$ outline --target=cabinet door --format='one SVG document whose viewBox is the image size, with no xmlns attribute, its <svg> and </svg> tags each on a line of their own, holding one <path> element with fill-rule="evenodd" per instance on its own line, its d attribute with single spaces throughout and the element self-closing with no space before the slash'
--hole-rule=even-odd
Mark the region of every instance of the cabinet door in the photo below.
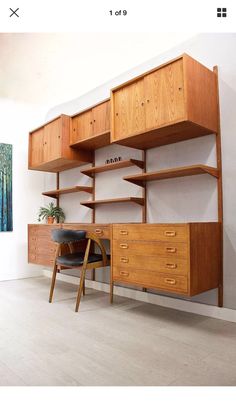
<svg viewBox="0 0 236 419">
<path fill-rule="evenodd" d="M 96 106 L 92 109 L 93 125 L 93 134 L 94 136 L 99 135 L 109 130 L 110 128 L 110 101 L 108 101 Z"/>
<path fill-rule="evenodd" d="M 144 80 L 140 79 L 114 92 L 114 127 L 113 138 L 114 140 L 126 137 L 131 136 L 137 133 L 145 130 L 144 88 Z"/>
<path fill-rule="evenodd" d="M 36 131 L 32 133 L 31 132 L 30 141 L 30 150 L 29 163 L 31 167 L 36 167 L 43 163 L 43 153 L 44 133 L 44 128 L 41 128 Z"/>
<path fill-rule="evenodd" d="M 82 113 L 76 116 L 72 119 L 72 144 L 90 137 L 93 136 L 93 118 L 92 111 L 90 110 Z"/>
<path fill-rule="evenodd" d="M 61 118 L 59 118 L 49 123 L 44 126 L 44 162 L 46 162 L 57 159 L 61 157 L 62 143 L 62 127 Z"/>
<path fill-rule="evenodd" d="M 183 69 L 183 65 L 182 58 L 154 72 L 149 74 L 144 78 L 145 90 L 146 129 L 148 130 L 180 120 L 185 117 L 184 94 Z"/>
</svg>

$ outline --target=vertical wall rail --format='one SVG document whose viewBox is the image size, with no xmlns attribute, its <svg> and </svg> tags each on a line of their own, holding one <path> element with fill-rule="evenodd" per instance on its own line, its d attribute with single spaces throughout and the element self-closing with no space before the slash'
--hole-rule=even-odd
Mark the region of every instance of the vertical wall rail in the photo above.
<svg viewBox="0 0 236 419">
<path fill-rule="evenodd" d="M 220 279 L 218 289 L 218 306 L 223 308 L 223 196 L 222 173 L 222 164 L 221 141 L 221 135 L 220 116 L 219 93 L 218 67 L 214 65 L 213 70 L 216 75 L 217 91 L 217 96 L 218 128 L 216 136 L 216 151 L 217 167 L 219 172 L 219 176 L 217 180 L 218 196 L 218 220 L 220 224 Z"/>
<path fill-rule="evenodd" d="M 56 189 L 60 189 L 60 174 L 58 171 L 56 174 Z M 59 194 L 56 199 L 56 205 L 59 206 L 60 202 L 59 198 Z"/>
<path fill-rule="evenodd" d="M 142 189 L 142 197 L 144 200 L 144 204 L 142 208 L 142 223 L 146 223 L 147 221 L 147 204 L 146 187 L 146 182 L 144 186 Z M 146 173 L 146 150 L 143 150 L 142 153 L 143 167 L 142 172 L 145 173 Z"/>
<path fill-rule="evenodd" d="M 142 197 L 144 200 L 144 204 L 142 208 L 142 223 L 146 223 L 147 221 L 147 200 L 146 187 L 146 183 L 145 183 L 143 188 L 142 189 Z M 146 173 L 146 150 L 143 150 L 142 153 L 143 166 L 142 173 Z M 147 287 L 146 289 L 145 287 L 141 289 L 145 292 L 147 292 Z"/>
<path fill-rule="evenodd" d="M 92 200 L 95 200 L 95 179 L 96 181 L 95 176 L 96 176 L 94 172 L 92 175 L 92 189 L 93 187 L 92 196 Z M 95 218 L 96 220 L 95 213 L 95 207 L 96 207 L 95 205 L 93 209 L 92 207 L 91 222 L 91 223 L 95 223 Z M 96 166 L 95 165 L 95 150 L 93 154 L 93 158 L 92 167 Z M 95 269 L 93 269 L 92 272 L 92 280 L 95 281 Z M 93 246 L 92 251 L 94 251 L 94 243 L 91 245 Z"/>
</svg>

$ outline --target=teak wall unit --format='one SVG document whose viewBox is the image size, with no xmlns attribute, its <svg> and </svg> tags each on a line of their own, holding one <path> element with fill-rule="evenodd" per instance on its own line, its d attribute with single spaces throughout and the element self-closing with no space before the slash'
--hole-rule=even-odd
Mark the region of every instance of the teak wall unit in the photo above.
<svg viewBox="0 0 236 419">
<path fill-rule="evenodd" d="M 80 191 L 84 187 L 76 186 L 60 190 L 59 177 L 60 171 L 88 162 L 93 166 L 80 172 L 92 178 L 92 185 L 85 191 L 91 194 L 91 200 L 80 203 L 91 208 L 91 224 L 68 223 L 53 226 L 29 225 L 29 262 L 45 265 L 51 264 L 54 247 L 50 237 L 51 228 L 70 228 L 92 230 L 100 237 L 111 240 L 111 301 L 114 283 L 122 283 L 139 286 L 144 290 L 151 288 L 190 297 L 214 288 L 218 288 L 218 305 L 223 306 L 223 266 L 222 262 L 223 248 L 223 222 L 221 144 L 218 83 L 218 74 L 217 67 L 212 71 L 185 54 L 145 73 L 112 89 L 111 100 L 105 100 L 71 117 L 62 115 L 44 126 L 30 133 L 29 154 L 29 168 L 57 172 L 57 189 L 43 194 L 56 198 L 58 204 L 60 194 Z M 146 189 L 148 182 L 171 178 L 199 174 L 215 177 L 218 187 L 218 222 L 171 224 L 145 224 L 147 210 Z M 148 173 L 146 169 L 146 157 L 147 149 L 207 135 L 212 133 L 216 134 L 216 147 L 217 167 L 199 164 L 156 171 Z M 142 187 L 142 197 L 130 197 L 96 200 L 96 173 L 132 166 L 137 166 L 143 172 L 122 178 Z M 132 224 L 111 224 L 107 225 L 95 224 L 95 209 L 98 204 L 134 202 L 142 207 L 142 223 Z M 95 166 L 94 150 L 110 143 L 115 143 L 143 150 L 142 161 L 131 159 L 108 165 Z M 45 248 L 50 250 L 46 256 Z M 42 240 L 46 248 L 41 245 Z M 57 139 L 64 138 L 62 142 Z"/>
<path fill-rule="evenodd" d="M 217 87 L 216 74 L 185 54 L 178 58 L 146 73 L 115 88 L 111 91 L 111 106 L 112 112 L 111 141 L 134 148 L 145 149 L 218 132 L 217 117 Z"/>
<path fill-rule="evenodd" d="M 91 152 L 83 150 L 73 150 L 70 146 L 70 117 L 66 115 L 62 115 L 58 117 L 33 131 L 30 132 L 29 137 L 29 159 L 28 163 L 29 169 L 50 172 L 58 172 L 70 169 L 92 161 L 93 160 L 93 156 Z"/>
</svg>

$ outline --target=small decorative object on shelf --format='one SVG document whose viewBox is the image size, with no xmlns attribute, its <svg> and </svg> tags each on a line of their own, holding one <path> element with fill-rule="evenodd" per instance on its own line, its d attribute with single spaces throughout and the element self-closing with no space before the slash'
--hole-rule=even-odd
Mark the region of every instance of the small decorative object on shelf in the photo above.
<svg viewBox="0 0 236 419">
<path fill-rule="evenodd" d="M 114 163 L 118 162 L 122 160 L 122 157 L 118 156 L 120 157 L 116 157 L 108 159 L 107 159 L 105 163 L 108 164 Z"/>
<path fill-rule="evenodd" d="M 59 223 L 60 222 L 64 222 L 65 220 L 65 215 L 61 207 L 55 206 L 53 202 L 51 202 L 45 207 L 40 207 L 38 218 L 39 223 L 42 219 L 46 219 L 48 224 L 53 224 L 55 220 Z"/>
</svg>

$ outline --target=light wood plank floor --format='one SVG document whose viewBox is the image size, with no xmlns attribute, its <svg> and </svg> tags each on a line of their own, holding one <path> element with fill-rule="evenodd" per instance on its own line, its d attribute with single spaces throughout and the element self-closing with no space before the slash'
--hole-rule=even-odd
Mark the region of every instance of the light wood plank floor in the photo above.
<svg viewBox="0 0 236 419">
<path fill-rule="evenodd" d="M 0 385 L 13 386 L 77 386 L 150 385 L 236 385 L 236 324 L 164 308 L 115 296 L 113 307 L 109 303 L 108 294 L 88 289 L 87 294 L 82 300 L 79 313 L 74 312 L 76 291 L 75 286 L 58 281 L 53 304 L 48 304 L 49 282 L 48 278 L 30 278 L 24 280 L 0 282 Z"/>
</svg>

